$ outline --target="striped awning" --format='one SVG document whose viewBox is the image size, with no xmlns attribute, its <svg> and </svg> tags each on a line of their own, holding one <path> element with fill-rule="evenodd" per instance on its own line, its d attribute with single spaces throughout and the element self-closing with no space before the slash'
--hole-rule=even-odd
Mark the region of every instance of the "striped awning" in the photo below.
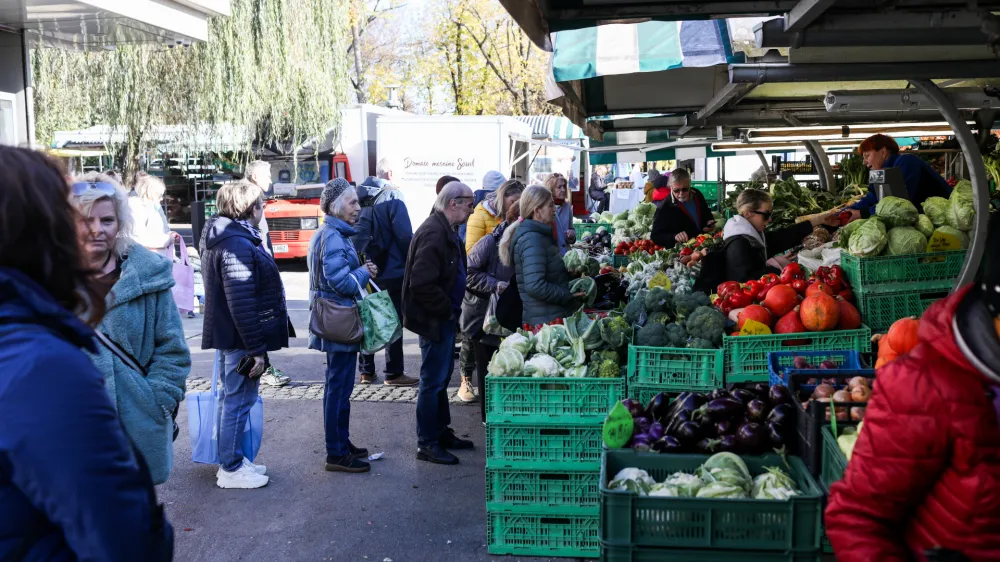
<svg viewBox="0 0 1000 562">
<path fill-rule="evenodd" d="M 536 115 L 534 116 L 517 116 L 516 118 L 532 127 L 532 135 L 535 139 L 558 140 L 566 140 L 583 139 L 587 137 L 581 128 L 573 124 L 571 120 L 563 116 L 553 115 Z"/>
<path fill-rule="evenodd" d="M 730 35 L 727 22 L 720 19 L 697 21 L 650 21 L 634 24 L 615 24 L 558 32 L 553 35 L 552 71 L 556 82 L 587 79 L 601 76 L 660 71 L 683 67 L 704 67 L 729 63 L 733 55 Z"/>
</svg>

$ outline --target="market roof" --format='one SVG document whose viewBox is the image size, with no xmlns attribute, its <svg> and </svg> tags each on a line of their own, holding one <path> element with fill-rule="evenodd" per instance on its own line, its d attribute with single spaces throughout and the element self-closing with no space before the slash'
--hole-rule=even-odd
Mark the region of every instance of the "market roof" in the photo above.
<svg viewBox="0 0 1000 562">
<path fill-rule="evenodd" d="M 515 118 L 520 121 L 526 123 L 532 127 L 532 136 L 536 139 L 563 140 L 584 139 L 586 136 L 581 128 L 576 125 L 569 119 L 563 116 L 553 115 L 539 115 L 535 116 L 519 116 Z"/>
</svg>

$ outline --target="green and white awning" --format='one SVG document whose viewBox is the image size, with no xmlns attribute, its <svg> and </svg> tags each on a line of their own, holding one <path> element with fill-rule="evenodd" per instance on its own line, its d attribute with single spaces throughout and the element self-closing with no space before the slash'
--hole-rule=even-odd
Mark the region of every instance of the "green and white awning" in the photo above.
<svg viewBox="0 0 1000 562">
<path fill-rule="evenodd" d="M 585 139 L 586 135 L 581 128 L 573 124 L 571 120 L 563 116 L 553 115 L 538 115 L 534 116 L 518 116 L 515 118 L 527 124 L 532 127 L 532 135 L 534 139 L 553 140 L 570 140 Z"/>
</svg>

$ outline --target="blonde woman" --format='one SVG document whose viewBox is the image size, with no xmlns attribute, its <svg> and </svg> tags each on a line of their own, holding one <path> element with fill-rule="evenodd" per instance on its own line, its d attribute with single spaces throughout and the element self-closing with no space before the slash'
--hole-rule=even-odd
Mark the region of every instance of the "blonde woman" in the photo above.
<svg viewBox="0 0 1000 562">
<path fill-rule="evenodd" d="M 551 193 L 554 205 L 553 224 L 556 230 L 558 250 L 561 257 L 568 251 L 569 246 L 576 242 L 576 236 L 572 224 L 573 219 L 572 204 L 568 201 L 569 195 L 568 180 L 561 173 L 552 173 L 546 181 L 545 186 Z"/>
<path fill-rule="evenodd" d="M 132 237 L 137 243 L 158 254 L 165 256 L 169 256 L 168 247 L 172 241 L 180 241 L 180 234 L 170 231 L 167 218 L 162 207 L 162 200 L 165 193 L 165 184 L 160 178 L 144 173 L 139 173 L 134 188 L 136 195 L 128 198 L 128 203 L 134 222 Z"/>
<path fill-rule="evenodd" d="M 154 483 L 159 484 L 167 480 L 173 461 L 174 416 L 179 401 L 183 398 L 191 361 L 179 314 L 170 290 L 174 283 L 171 263 L 146 249 L 131 239 L 132 223 L 127 193 L 112 177 L 93 172 L 76 179 L 72 185 L 70 200 L 78 214 L 78 236 L 85 258 L 96 275 L 96 285 L 106 302 L 107 312 L 97 329 L 135 361 L 144 372 L 137 372 L 108 348 L 99 346 L 97 354 L 92 356 L 95 366 L 104 375 L 106 388 L 116 406 L 123 426 L 149 466 Z"/>
</svg>

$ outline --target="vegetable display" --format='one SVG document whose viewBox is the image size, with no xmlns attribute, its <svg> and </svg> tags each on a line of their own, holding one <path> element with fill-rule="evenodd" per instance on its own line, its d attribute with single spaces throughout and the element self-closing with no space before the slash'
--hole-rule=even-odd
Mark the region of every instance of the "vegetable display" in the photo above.
<svg viewBox="0 0 1000 562">
<path fill-rule="evenodd" d="M 865 405 L 858 405 L 848 406 L 847 404 L 866 404 L 871 396 L 871 380 L 861 376 L 856 376 L 846 380 L 834 378 L 822 378 L 802 404 L 803 409 L 807 409 L 812 401 L 823 403 L 832 403 L 835 414 L 838 421 L 859 421 L 863 419 L 865 414 Z M 830 421 L 830 408 L 826 412 L 826 421 Z M 815 384 L 815 378 L 808 381 Z M 813 368 L 812 366 L 796 368 Z M 822 367 L 819 369 L 836 367 Z M 845 404 L 841 406 L 837 404 Z"/>
<path fill-rule="evenodd" d="M 848 461 L 851 459 L 854 448 L 863 426 L 863 422 L 861 422 L 855 427 L 846 427 L 837 438 L 837 442 L 840 449 L 845 455 Z"/>
<path fill-rule="evenodd" d="M 763 473 L 752 477 L 747 465 L 738 455 L 728 452 L 721 452 L 711 456 L 692 473 L 676 472 L 658 483 L 646 471 L 635 468 L 626 468 L 619 471 L 607 484 L 610 490 L 623 490 L 640 496 L 659 497 L 688 497 L 712 499 L 743 498 L 783 501 L 799 494 L 794 481 L 789 474 L 778 467 L 766 467 Z"/>
</svg>

